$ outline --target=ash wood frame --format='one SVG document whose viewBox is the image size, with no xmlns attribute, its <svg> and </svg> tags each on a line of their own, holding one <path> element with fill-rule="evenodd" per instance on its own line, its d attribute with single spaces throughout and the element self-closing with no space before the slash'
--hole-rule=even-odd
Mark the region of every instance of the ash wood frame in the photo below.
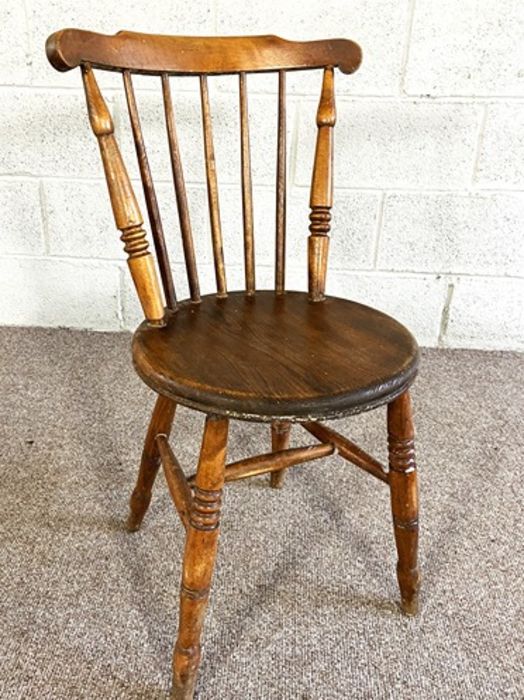
<svg viewBox="0 0 524 700">
<path fill-rule="evenodd" d="M 278 72 L 278 128 L 275 294 L 285 293 L 286 143 L 285 77 L 288 70 L 323 68 L 324 74 L 317 116 L 318 129 L 310 199 L 310 235 L 308 241 L 309 300 L 315 304 L 324 302 L 333 191 L 333 130 L 335 125 L 334 68 L 350 74 L 360 65 L 361 53 L 356 43 L 342 39 L 308 42 L 289 42 L 277 37 L 170 37 L 121 32 L 112 37 L 68 28 L 50 36 L 47 43 L 47 55 L 52 65 L 61 72 L 81 66 L 91 126 L 99 145 L 116 225 L 120 231 L 133 281 L 149 327 L 163 327 L 167 313 L 178 308 L 160 217 L 131 78 L 133 73 L 160 75 L 169 147 L 190 293 L 190 303 L 199 304 L 200 294 L 192 233 L 169 80 L 170 75 L 197 75 L 200 81 L 209 205 L 218 297 L 227 297 L 227 291 L 207 80 L 207 75 L 238 73 L 241 135 L 242 204 L 244 228 L 245 294 L 256 294 L 253 230 L 253 214 L 246 73 L 266 71 Z M 200 640 L 217 551 L 223 486 L 227 482 L 267 473 L 272 487 L 281 488 L 286 469 L 335 453 L 389 486 L 398 562 L 397 570 L 402 610 L 411 616 L 417 612 L 419 581 L 417 558 L 418 528 L 418 496 L 414 446 L 414 432 L 409 391 L 411 380 L 388 397 L 387 410 L 389 469 L 333 429 L 315 420 L 301 417 L 271 420 L 271 452 L 226 465 L 226 454 L 229 416 L 209 406 L 196 474 L 186 477 L 168 441 L 178 402 L 159 392 L 146 437 L 136 485 L 131 496 L 128 530 L 138 530 L 147 511 L 157 471 L 162 466 L 171 497 L 186 533 L 186 541 L 180 597 L 179 631 L 173 657 L 173 699 L 192 700 L 200 657 Z M 145 233 L 142 216 L 115 138 L 112 118 L 97 84 L 93 68 L 121 71 L 161 279 L 160 285 Z M 291 423 L 300 423 L 319 443 L 307 447 L 289 448 Z M 360 411 L 375 407 L 362 402 Z"/>
</svg>

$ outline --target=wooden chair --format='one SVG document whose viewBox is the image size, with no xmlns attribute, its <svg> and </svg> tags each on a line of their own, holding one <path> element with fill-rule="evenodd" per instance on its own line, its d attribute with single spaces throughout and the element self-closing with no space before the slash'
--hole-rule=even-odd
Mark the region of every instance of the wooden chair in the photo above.
<svg viewBox="0 0 524 700">
<path fill-rule="evenodd" d="M 348 74 L 358 69 L 362 56 L 357 44 L 343 39 L 294 43 L 272 36 L 214 38 L 161 36 L 124 32 L 111 36 L 69 29 L 55 33 L 47 41 L 47 56 L 59 72 L 81 67 L 91 125 L 98 142 L 114 214 L 145 319 L 134 334 L 132 353 L 136 372 L 158 395 L 145 443 L 137 483 L 130 500 L 129 530 L 138 530 L 150 502 L 153 483 L 161 463 L 173 501 L 186 532 L 180 600 L 179 632 L 174 651 L 173 698 L 192 699 L 200 656 L 200 640 L 217 549 L 223 483 L 269 472 L 272 487 L 281 487 L 286 468 L 336 453 L 389 486 L 398 559 L 397 573 L 404 613 L 416 614 L 419 577 L 417 563 L 418 513 L 413 424 L 408 390 L 417 373 L 418 347 L 408 330 L 387 315 L 361 304 L 325 295 L 325 288 L 333 188 L 333 134 L 335 123 L 334 68 Z M 286 73 L 292 69 L 323 69 L 323 82 L 317 116 L 318 131 L 311 187 L 308 250 L 309 293 L 285 290 L 286 206 Z M 254 235 L 246 73 L 278 72 L 278 145 L 276 157 L 276 258 L 274 290 L 258 291 L 255 274 Z M 242 205 L 243 210 L 245 290 L 228 292 L 224 259 L 207 75 L 238 74 L 239 82 Z M 208 196 L 217 293 L 201 297 L 181 158 L 170 91 L 170 75 L 199 76 Z M 163 96 L 167 137 L 190 294 L 189 300 L 177 300 L 132 82 L 134 72 L 159 77 Z M 112 118 L 96 81 L 94 68 L 121 72 L 156 254 L 156 264 L 148 245 L 142 217 L 115 138 Z M 354 414 L 387 405 L 389 469 L 321 421 Z M 197 473 L 186 478 L 168 442 L 177 403 L 207 414 Z M 271 423 L 271 452 L 226 465 L 228 426 L 230 418 Z M 320 441 L 312 446 L 288 449 L 291 423 L 298 423 Z"/>
</svg>

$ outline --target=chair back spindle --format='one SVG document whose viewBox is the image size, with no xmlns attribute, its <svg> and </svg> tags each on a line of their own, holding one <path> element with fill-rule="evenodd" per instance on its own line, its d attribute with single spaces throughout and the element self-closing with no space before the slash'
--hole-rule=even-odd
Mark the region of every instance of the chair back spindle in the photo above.
<svg viewBox="0 0 524 700">
<path fill-rule="evenodd" d="M 334 72 L 333 67 L 327 67 L 324 71 L 322 89 L 317 115 L 317 125 L 318 129 L 310 199 L 310 233 L 308 245 L 308 268 L 309 294 L 312 301 L 320 301 L 324 298 L 326 278 L 331 212 L 333 201 L 333 130 L 336 120 L 334 89 Z"/>
<path fill-rule="evenodd" d="M 161 79 L 166 124 L 170 156 L 177 207 L 190 295 L 192 301 L 197 303 L 200 299 L 200 291 L 192 231 L 185 183 L 176 129 L 175 119 L 168 74 L 162 72 Z"/>
<path fill-rule="evenodd" d="M 128 265 L 146 318 L 151 324 L 162 325 L 164 317 L 164 305 L 153 258 L 149 251 L 141 213 L 115 137 L 112 117 L 101 93 L 90 65 L 86 63 L 81 67 L 91 127 L 97 139 L 100 150 L 116 226 L 121 232 L 121 239 L 124 244 L 124 249 L 128 256 Z"/>
<path fill-rule="evenodd" d="M 213 250 L 214 262 L 218 296 L 227 296 L 227 290 L 220 213 L 218 187 L 214 149 L 211 117 L 207 76 L 200 75 L 200 91 L 203 126 L 206 177 Z"/>
<path fill-rule="evenodd" d="M 286 164 L 287 160 L 286 139 L 286 73 L 282 69 L 278 74 L 278 115 L 277 160 L 276 205 L 276 243 L 275 288 L 278 293 L 283 293 L 285 289 L 285 255 L 286 233 Z"/>
<path fill-rule="evenodd" d="M 239 88 L 241 135 L 241 167 L 244 244 L 245 286 L 248 294 L 254 294 L 256 285 L 255 276 L 254 224 L 253 211 L 252 179 L 251 166 L 249 123 L 246 72 L 240 72 L 239 77 Z"/>
<path fill-rule="evenodd" d="M 176 306 L 176 294 L 165 241 L 161 218 L 145 145 L 135 96 L 130 72 L 126 69 L 123 73 L 124 86 L 129 115 L 143 188 L 157 259 L 166 299 L 167 308 L 173 310 Z"/>
</svg>

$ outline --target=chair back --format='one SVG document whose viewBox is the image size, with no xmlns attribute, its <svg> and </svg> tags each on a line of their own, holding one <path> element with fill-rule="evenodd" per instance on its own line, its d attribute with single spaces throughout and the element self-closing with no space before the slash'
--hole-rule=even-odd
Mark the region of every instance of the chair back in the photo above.
<svg viewBox="0 0 524 700">
<path fill-rule="evenodd" d="M 169 76 L 196 76 L 199 81 L 208 203 L 217 295 L 226 297 L 228 289 L 223 248 L 222 228 L 208 81 L 208 76 L 238 74 L 243 232 L 244 283 L 246 294 L 253 295 L 256 290 L 253 197 L 248 100 L 246 74 L 272 71 L 278 74 L 278 104 L 276 168 L 275 283 L 276 293 L 285 292 L 286 228 L 287 183 L 286 178 L 286 72 L 294 70 L 323 69 L 323 81 L 317 116 L 318 131 L 311 186 L 308 255 L 308 283 L 310 299 L 316 303 L 324 298 L 333 190 L 333 128 L 335 124 L 334 68 L 350 74 L 360 66 L 361 52 L 357 44 L 345 39 L 303 42 L 290 42 L 275 36 L 224 37 L 195 37 L 150 35 L 124 31 L 112 36 L 67 28 L 50 36 L 46 48 L 49 61 L 59 72 L 81 67 L 91 126 L 99 145 L 116 225 L 120 231 L 133 280 L 147 321 L 162 326 L 165 309 L 176 310 L 177 298 L 159 208 L 133 85 L 133 73 L 160 77 L 167 139 L 190 298 L 196 304 L 200 299 L 200 288 L 189 206 Z M 154 260 L 149 247 L 140 209 L 115 136 L 114 123 L 95 76 L 95 69 L 121 73 L 161 283 L 158 279 Z"/>
</svg>

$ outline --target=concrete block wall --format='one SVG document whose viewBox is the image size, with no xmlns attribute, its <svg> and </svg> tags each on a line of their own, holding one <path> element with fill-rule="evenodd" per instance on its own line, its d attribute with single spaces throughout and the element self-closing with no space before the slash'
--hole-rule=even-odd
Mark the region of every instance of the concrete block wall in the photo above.
<svg viewBox="0 0 524 700">
<path fill-rule="evenodd" d="M 190 4 L 176 0 L 109 2 L 101 0 L 3 0 L 0 11 L 0 323 L 119 330 L 133 328 L 140 316 L 111 214 L 95 140 L 89 131 L 79 73 L 57 74 L 44 58 L 44 38 L 58 28 L 73 26 L 111 33 L 123 28 L 161 33 L 228 34 L 276 33 L 294 39 L 346 36 L 360 42 L 364 52 L 364 64 L 355 76 L 337 75 L 336 186 L 328 291 L 373 305 L 404 321 L 423 345 L 524 350 L 524 64 L 523 60 L 524 4 L 519 0 L 329 0 L 319 3 L 308 0 L 257 3 L 228 0 L 203 0 Z M 305 290 L 308 199 L 320 74 L 295 73 L 289 78 L 288 135 L 289 145 L 288 276 L 290 285 Z M 274 76 L 249 76 L 258 278 L 260 286 L 271 286 L 273 273 L 276 82 Z M 211 93 L 225 241 L 230 287 L 242 284 L 237 84 L 232 77 L 212 79 Z M 204 291 L 214 290 L 197 85 L 194 79 L 174 79 L 172 84 Z M 158 84 L 139 78 L 135 84 L 180 296 L 185 291 L 183 267 Z M 119 76 L 105 74 L 102 81 L 133 179 L 138 177 Z"/>
</svg>

